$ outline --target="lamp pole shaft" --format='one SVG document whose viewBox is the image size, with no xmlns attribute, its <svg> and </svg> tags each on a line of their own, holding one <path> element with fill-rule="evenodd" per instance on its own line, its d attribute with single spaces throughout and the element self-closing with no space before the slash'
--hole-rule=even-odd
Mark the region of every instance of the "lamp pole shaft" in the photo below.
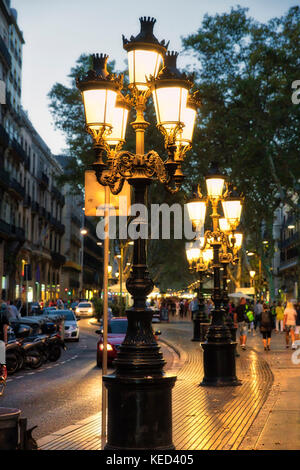
<svg viewBox="0 0 300 470">
<path fill-rule="evenodd" d="M 106 223 L 105 226 L 104 254 L 104 263 L 103 286 L 103 342 L 102 365 L 102 378 L 107 374 L 107 343 L 108 321 L 108 272 L 109 250 L 109 211 L 106 209 L 104 214 Z M 107 391 L 105 387 L 104 381 L 102 379 L 102 420 L 101 435 L 102 439 L 106 439 L 107 415 Z M 105 205 L 107 206 L 109 202 L 109 188 L 107 185 L 105 188 Z"/>
<path fill-rule="evenodd" d="M 205 306 L 203 292 L 203 271 L 198 271 L 199 281 L 199 288 L 197 289 L 198 309 L 193 320 L 194 327 L 193 330 L 193 336 L 192 341 L 198 341 L 196 342 L 204 341 L 207 330 L 209 325 L 207 317 L 205 313 Z"/>
<path fill-rule="evenodd" d="M 235 360 L 236 342 L 232 341 L 230 330 L 224 322 L 225 315 L 225 311 L 222 307 L 222 293 L 221 289 L 220 262 L 219 256 L 221 245 L 219 239 L 218 224 L 217 201 L 213 199 L 212 203 L 213 211 L 212 215 L 213 223 L 213 262 L 214 284 L 213 294 L 212 298 L 214 303 L 214 308 L 212 312 L 212 322 L 208 329 L 206 340 L 202 345 L 203 350 L 204 376 L 200 385 L 217 387 L 222 386 L 233 386 L 240 385 L 240 381 L 236 378 L 236 367 Z"/>
<path fill-rule="evenodd" d="M 152 330 L 152 310 L 147 308 L 146 299 L 153 289 L 153 283 L 149 276 L 146 261 L 146 241 L 144 237 L 134 238 L 133 259 L 130 275 L 126 282 L 127 291 L 133 296 L 133 306 L 126 311 L 128 322 L 126 336 L 119 350 L 114 364 L 116 368 L 115 372 L 111 375 L 103 377 L 108 393 L 108 440 L 105 450 L 151 450 L 155 449 L 166 450 L 174 449 L 172 438 L 172 389 L 175 383 L 176 377 L 165 376 L 163 370 L 165 362 Z M 137 114 L 136 120 L 132 125 L 136 133 L 136 164 L 134 174 L 126 180 L 133 186 L 135 203 L 145 206 L 147 189 L 152 180 L 147 176 L 143 162 L 144 148 L 144 133 L 149 124 L 144 119 L 143 113 L 145 106 L 138 102 L 136 106 Z M 136 223 L 136 233 L 143 234 L 143 225 L 148 223 L 140 215 Z"/>
</svg>

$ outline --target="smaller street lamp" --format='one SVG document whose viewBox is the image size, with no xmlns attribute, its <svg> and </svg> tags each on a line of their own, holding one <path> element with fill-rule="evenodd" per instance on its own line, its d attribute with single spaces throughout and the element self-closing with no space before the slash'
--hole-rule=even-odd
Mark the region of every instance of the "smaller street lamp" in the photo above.
<svg viewBox="0 0 300 470">
<path fill-rule="evenodd" d="M 199 199 L 198 206 L 191 206 L 191 217 L 195 224 L 199 226 L 204 221 L 205 211 L 199 203 L 204 202 L 206 206 L 210 203 L 212 207 L 212 230 L 207 230 L 204 235 L 203 250 L 208 246 L 213 252 L 213 258 L 211 262 L 214 276 L 214 289 L 212 298 L 214 302 L 214 309 L 212 313 L 212 321 L 206 336 L 206 340 L 201 344 L 204 351 L 204 376 L 201 385 L 206 386 L 224 386 L 241 385 L 236 376 L 235 360 L 236 348 L 236 342 L 232 340 L 230 330 L 224 321 L 226 314 L 224 305 L 228 306 L 227 283 L 227 265 L 231 262 L 235 262 L 239 243 L 241 243 L 241 237 L 235 237 L 235 231 L 240 221 L 242 207 L 241 198 L 234 191 L 233 187 L 227 185 L 224 194 L 225 177 L 220 171 L 215 163 L 213 163 L 206 178 L 207 197 L 203 198 L 198 188 Z M 225 217 L 221 220 L 218 210 L 218 206 L 221 201 Z M 221 265 L 223 269 L 223 293 L 221 289 L 221 281 L 220 277 Z M 231 237 L 229 242 L 229 233 Z"/>
<path fill-rule="evenodd" d="M 256 273 L 256 271 L 254 270 L 250 270 L 249 273 L 251 280 L 251 286 L 254 287 L 255 279 L 254 280 Z"/>
<path fill-rule="evenodd" d="M 190 244 L 186 244 L 186 253 L 187 259 L 189 263 L 189 268 L 191 272 L 196 272 L 198 276 L 199 280 L 199 286 L 197 290 L 198 308 L 196 312 L 193 317 L 193 336 L 192 341 L 203 341 L 209 325 L 208 319 L 205 313 L 205 308 L 203 292 L 203 281 L 204 273 L 208 270 L 209 264 L 213 257 L 213 251 L 210 249 L 202 249 L 196 246 L 198 240 Z"/>
</svg>

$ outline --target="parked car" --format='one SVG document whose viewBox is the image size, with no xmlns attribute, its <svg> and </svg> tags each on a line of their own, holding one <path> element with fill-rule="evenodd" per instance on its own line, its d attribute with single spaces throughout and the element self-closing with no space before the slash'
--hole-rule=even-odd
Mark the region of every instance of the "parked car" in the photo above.
<svg viewBox="0 0 300 470">
<path fill-rule="evenodd" d="M 48 313 L 52 311 L 57 311 L 57 308 L 54 306 L 50 306 L 52 307 L 45 307 L 42 311 L 42 313 L 43 315 Z"/>
<path fill-rule="evenodd" d="M 93 306 L 92 302 L 80 302 L 77 306 L 75 310 L 76 316 L 80 316 L 79 317 L 83 316 L 87 316 L 91 317 L 94 316 L 95 312 L 94 306 Z"/>
<path fill-rule="evenodd" d="M 107 347 L 107 361 L 110 366 L 116 357 L 119 349 L 125 338 L 128 324 L 128 321 L 126 317 L 113 317 L 108 324 Z M 103 341 L 102 330 L 96 330 L 96 334 L 102 334 L 97 344 L 97 352 L 96 359 L 98 367 L 102 367 Z M 157 336 L 162 333 L 159 331 L 155 331 L 155 337 L 157 340 Z"/>
<path fill-rule="evenodd" d="M 77 342 L 79 341 L 80 331 L 75 314 L 70 310 L 59 310 L 55 311 L 50 311 L 47 315 L 49 318 L 54 317 L 64 317 L 64 339 L 67 340 L 72 340 Z"/>
<path fill-rule="evenodd" d="M 75 312 L 76 310 L 77 305 L 78 307 L 78 302 L 72 302 L 70 306 L 70 309 Z"/>
<path fill-rule="evenodd" d="M 125 338 L 126 333 L 127 329 L 128 321 L 126 317 L 113 317 L 108 324 L 107 350 L 107 358 L 108 364 L 111 364 L 113 360 L 117 357 L 117 352 Z M 103 340 L 103 339 L 102 333 L 97 345 L 97 366 L 102 367 Z M 103 330 L 97 330 L 98 334 Z"/>
<path fill-rule="evenodd" d="M 152 308 L 153 312 L 152 321 L 152 323 L 160 323 L 161 320 L 160 315 L 160 310 Z"/>
</svg>

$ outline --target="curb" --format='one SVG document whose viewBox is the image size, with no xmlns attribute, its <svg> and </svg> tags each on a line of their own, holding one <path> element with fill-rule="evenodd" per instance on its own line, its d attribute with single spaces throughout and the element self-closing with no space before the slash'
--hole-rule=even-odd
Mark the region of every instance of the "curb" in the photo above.
<svg viewBox="0 0 300 470">
<path fill-rule="evenodd" d="M 179 356 L 180 368 L 187 362 L 188 357 L 186 352 L 181 348 L 178 345 L 174 346 L 174 344 L 169 341 L 165 339 L 161 339 L 161 337 L 159 340 L 160 342 L 165 344 L 175 351 L 175 353 Z"/>
<path fill-rule="evenodd" d="M 99 422 L 101 422 L 101 418 L 102 412 L 98 412 L 98 413 L 83 419 L 77 422 L 75 423 L 77 424 L 70 425 L 66 427 L 56 431 L 39 439 L 38 439 L 37 443 L 38 445 L 38 449 L 40 449 L 51 442 L 55 441 L 55 440 L 67 435 L 78 429 L 87 425 L 90 424 L 91 421 L 95 420 L 99 420 Z"/>
</svg>

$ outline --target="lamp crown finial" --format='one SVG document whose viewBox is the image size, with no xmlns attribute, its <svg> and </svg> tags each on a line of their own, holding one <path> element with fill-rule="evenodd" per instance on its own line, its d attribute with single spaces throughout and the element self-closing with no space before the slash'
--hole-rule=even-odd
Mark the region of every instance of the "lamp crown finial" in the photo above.
<svg viewBox="0 0 300 470">
<path fill-rule="evenodd" d="M 164 40 L 160 41 L 154 36 L 153 31 L 156 20 L 155 18 L 148 16 L 149 17 L 144 16 L 139 18 L 140 22 L 140 33 L 136 36 L 131 35 L 130 40 L 126 39 L 124 35 L 122 36 L 123 40 L 123 47 L 127 50 L 132 47 L 133 44 L 139 43 L 150 44 L 158 46 L 162 54 L 166 51 L 169 43 Z"/>
<path fill-rule="evenodd" d="M 168 51 L 165 55 L 165 60 L 164 62 L 165 66 L 169 68 L 170 69 L 177 69 L 177 58 L 179 54 L 178 52 L 172 51 Z"/>
<path fill-rule="evenodd" d="M 98 76 L 103 76 L 101 77 L 106 78 L 109 74 L 107 70 L 107 63 L 109 56 L 106 54 L 100 53 L 99 55 L 98 53 L 92 55 L 93 68 L 97 75 Z"/>
</svg>

